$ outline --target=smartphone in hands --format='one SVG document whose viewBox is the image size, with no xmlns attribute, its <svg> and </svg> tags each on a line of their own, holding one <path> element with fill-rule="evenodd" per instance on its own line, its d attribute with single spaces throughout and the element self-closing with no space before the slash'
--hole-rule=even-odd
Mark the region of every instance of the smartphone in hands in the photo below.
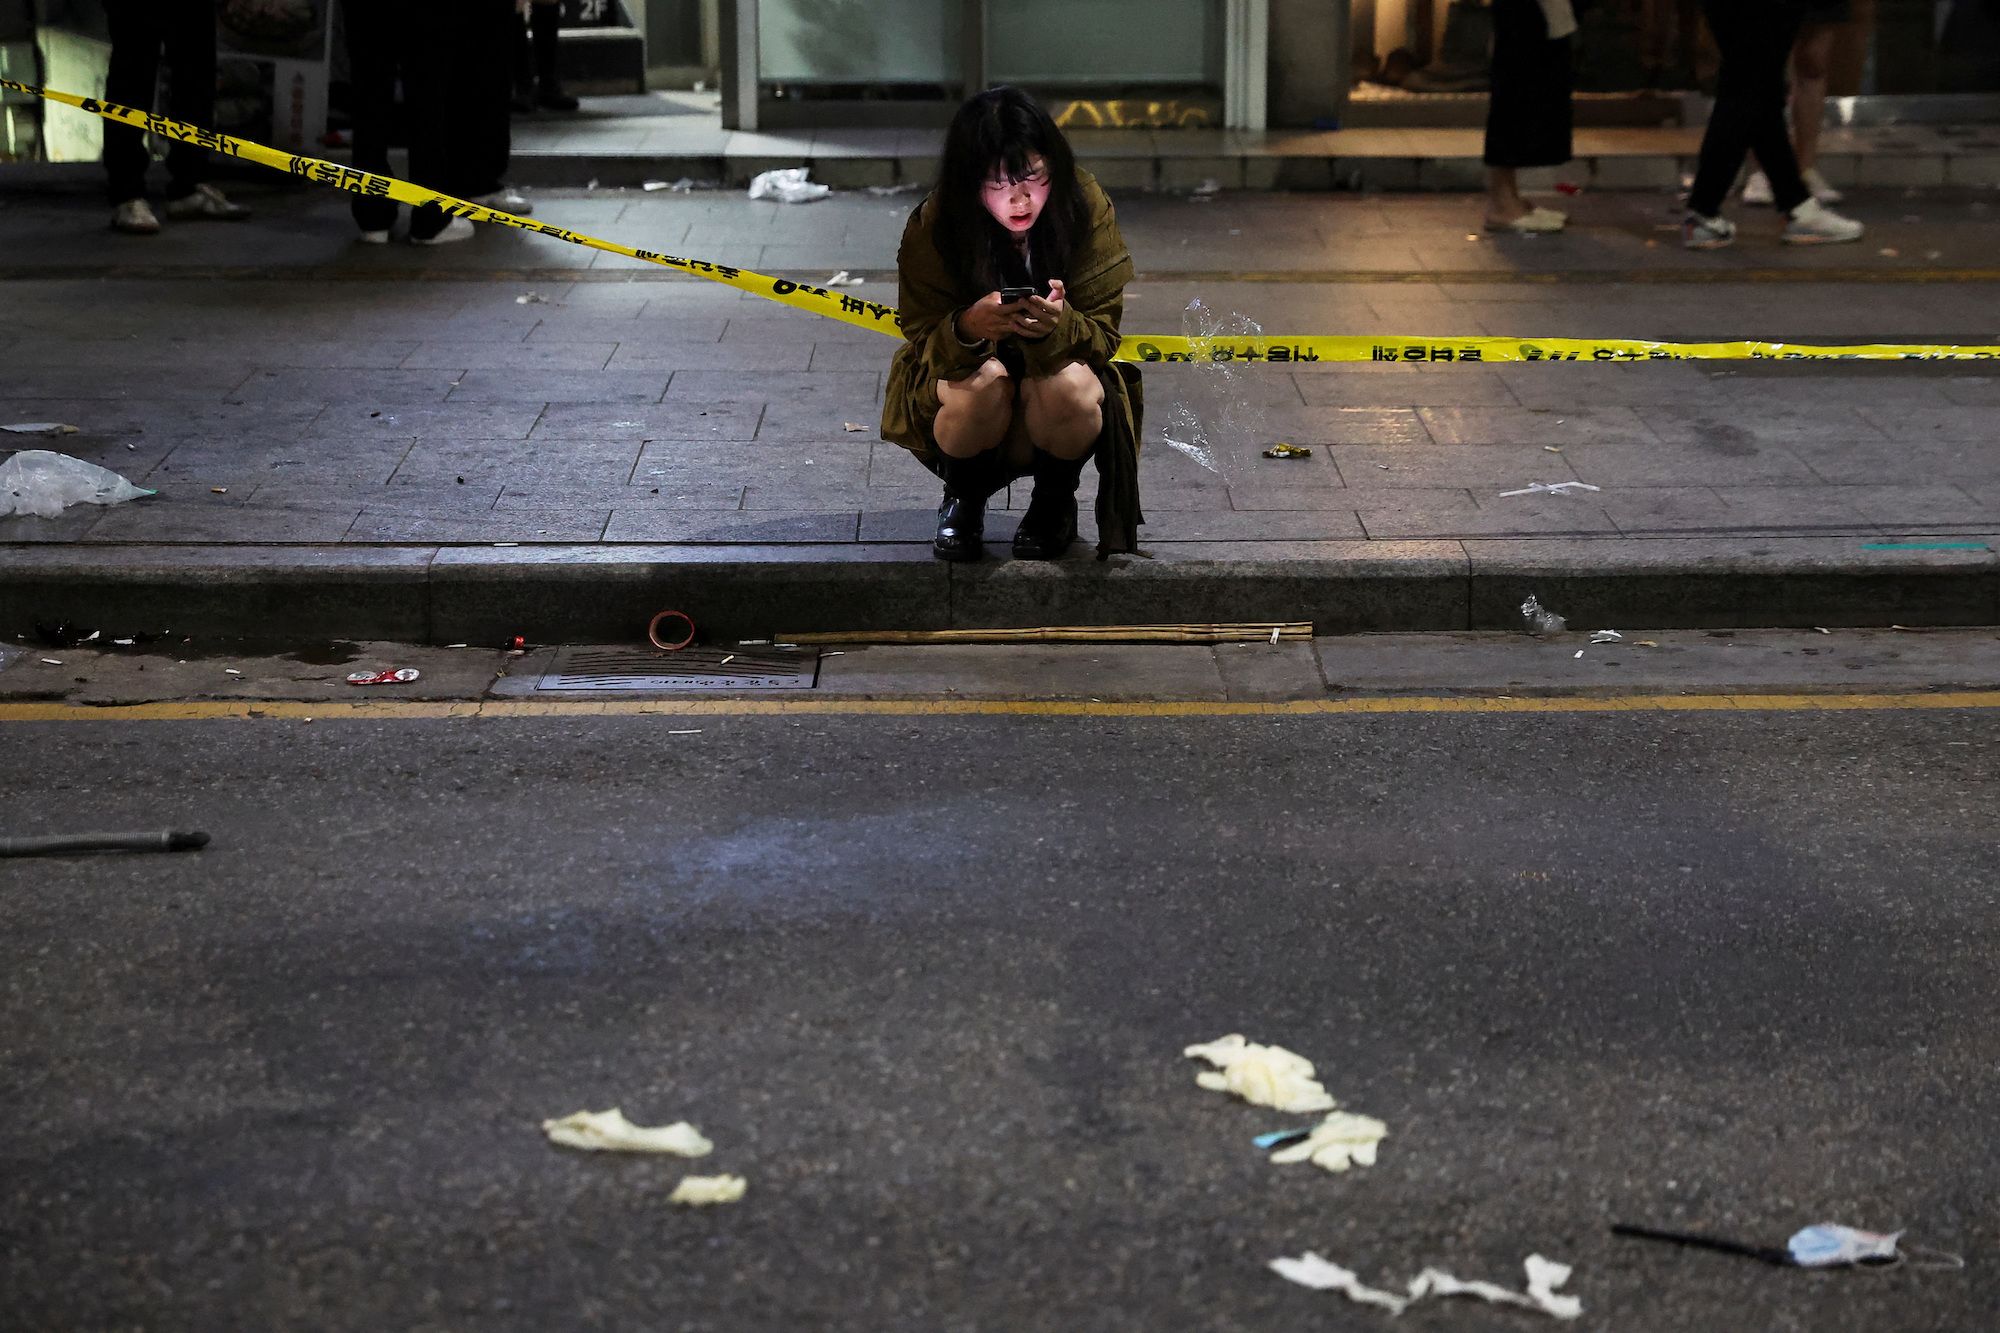
<svg viewBox="0 0 2000 1333">
<path fill-rule="evenodd" d="M 1040 297 L 1045 299 L 1050 295 L 1052 288 L 1045 282 L 1037 286 L 1005 286 L 999 289 L 1001 304 L 1014 304 L 1026 301 L 1032 297 Z"/>
</svg>

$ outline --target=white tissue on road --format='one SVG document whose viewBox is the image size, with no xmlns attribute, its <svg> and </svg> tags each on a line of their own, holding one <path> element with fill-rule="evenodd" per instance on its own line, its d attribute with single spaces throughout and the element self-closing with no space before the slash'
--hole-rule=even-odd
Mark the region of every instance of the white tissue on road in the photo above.
<svg viewBox="0 0 2000 1333">
<path fill-rule="evenodd" d="M 1565 495 L 1574 490 L 1595 492 L 1601 490 L 1598 486 L 1578 481 L 1566 481 L 1552 484 L 1533 482 L 1524 488 L 1499 493 L 1502 498 L 1533 494 L 1554 494 Z"/>
<path fill-rule="evenodd" d="M 581 1111 L 562 1118 L 542 1121 L 542 1127 L 550 1140 L 558 1144 L 586 1150 L 666 1153 L 689 1157 L 703 1157 L 713 1151 L 713 1144 L 688 1122 L 680 1122 L 669 1126 L 649 1128 L 632 1124 L 617 1107 L 600 1113 Z"/>
<path fill-rule="evenodd" d="M 1572 1267 L 1534 1254 L 1525 1259 L 1527 1292 L 1517 1292 L 1490 1282 L 1461 1280 L 1437 1268 L 1426 1268 L 1407 1285 L 1407 1296 L 1363 1285 L 1356 1274 L 1310 1251 L 1297 1258 L 1277 1258 L 1268 1265 L 1285 1279 L 1312 1289 L 1339 1291 L 1358 1303 L 1374 1305 L 1399 1315 L 1410 1305 L 1426 1299 L 1468 1296 L 1494 1303 L 1532 1309 L 1566 1321 L 1580 1317 L 1582 1310 L 1581 1298 L 1557 1292 L 1571 1278 Z"/>
<path fill-rule="evenodd" d="M 852 276 L 848 270 L 839 270 L 827 280 L 825 285 L 830 288 L 863 285 L 864 279 Z"/>
<path fill-rule="evenodd" d="M 832 192 L 829 186 L 808 181 L 809 168 L 799 167 L 767 171 L 756 176 L 749 185 L 748 197 L 753 200 L 769 198 L 784 203 L 808 203 L 828 196 Z"/>
<path fill-rule="evenodd" d="M 692 1206 L 701 1206 L 736 1202 L 742 1198 L 748 1186 L 744 1177 L 726 1174 L 712 1177 L 689 1176 L 683 1179 L 669 1197 L 669 1203 Z"/>
<path fill-rule="evenodd" d="M 1241 1034 L 1231 1034 L 1214 1042 L 1186 1047 L 1184 1057 L 1204 1059 L 1217 1068 L 1197 1075 L 1197 1084 L 1206 1089 L 1232 1093 L 1252 1103 L 1296 1113 L 1331 1111 L 1338 1104 L 1316 1080 L 1313 1063 L 1285 1048 L 1248 1042 Z"/>
<path fill-rule="evenodd" d="M 1331 1113 L 1303 1139 L 1272 1152 L 1270 1161 L 1276 1165 L 1308 1161 L 1331 1172 L 1344 1172 L 1354 1165 L 1370 1166 L 1376 1162 L 1379 1142 L 1389 1133 L 1386 1124 L 1375 1118 L 1341 1111 Z"/>
<path fill-rule="evenodd" d="M 1356 1274 L 1310 1251 L 1297 1258 L 1279 1258 L 1271 1261 L 1269 1267 L 1288 1280 L 1311 1289 L 1340 1291 L 1357 1303 L 1374 1305 L 1399 1315 L 1410 1304 L 1408 1299 L 1391 1292 L 1362 1285 Z"/>
</svg>

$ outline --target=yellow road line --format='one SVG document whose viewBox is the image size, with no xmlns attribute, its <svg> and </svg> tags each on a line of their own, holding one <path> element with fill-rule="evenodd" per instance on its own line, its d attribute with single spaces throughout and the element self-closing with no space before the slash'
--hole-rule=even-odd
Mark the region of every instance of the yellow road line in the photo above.
<svg viewBox="0 0 2000 1333">
<path fill-rule="evenodd" d="M 663 716 L 670 718 L 801 716 L 854 717 L 1058 717 L 1164 719 L 1412 714 L 1516 714 L 1719 711 L 1794 712 L 1870 710 L 2000 709 L 2000 690 L 1920 693 L 1806 694 L 1615 695 L 1580 697 L 1467 697 L 1409 696 L 1295 700 L 1265 703 L 1210 700 L 1109 702 L 1069 700 L 941 699 L 694 699 L 544 700 L 303 702 L 299 701 L 196 701 L 97 706 L 55 702 L 0 703 L 0 724 L 79 721 L 334 720 L 412 720 Z"/>
</svg>

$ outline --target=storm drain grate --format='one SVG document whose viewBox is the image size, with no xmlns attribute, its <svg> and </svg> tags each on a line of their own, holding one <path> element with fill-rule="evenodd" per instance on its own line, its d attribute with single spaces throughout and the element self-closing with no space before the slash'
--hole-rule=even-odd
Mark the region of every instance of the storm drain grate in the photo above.
<svg viewBox="0 0 2000 1333">
<path fill-rule="evenodd" d="M 693 647 L 669 654 L 648 649 L 565 647 L 558 650 L 552 663 L 535 688 L 542 691 L 637 693 L 650 692 L 761 689 L 811 689 L 816 683 L 818 653 L 760 652 Z"/>
</svg>

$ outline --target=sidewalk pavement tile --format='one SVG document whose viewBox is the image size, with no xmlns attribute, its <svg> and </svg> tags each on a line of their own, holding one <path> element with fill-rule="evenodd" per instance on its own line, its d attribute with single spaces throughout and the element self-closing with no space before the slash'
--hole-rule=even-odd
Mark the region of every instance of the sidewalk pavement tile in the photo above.
<svg viewBox="0 0 2000 1333">
<path fill-rule="evenodd" d="M 177 400 L 222 401 L 243 383 L 250 372 L 240 364 L 212 367 L 116 369 L 96 364 L 31 367 L 9 373 L 3 392 L 14 399 L 136 400 Z"/>
<path fill-rule="evenodd" d="M 1858 444 L 1830 453 L 1815 451 L 1804 455 L 1818 477 L 1831 484 L 1904 484 L 2000 482 L 2000 454 L 1987 441 L 1955 440 L 1922 440 L 1899 443 Z"/>
<path fill-rule="evenodd" d="M 1213 542 L 1257 541 L 1329 541 L 1365 539 L 1368 535 L 1352 508 L 1312 510 L 1245 512 L 1156 508 L 1148 502 L 1142 536 L 1146 541 L 1190 541 Z"/>
<path fill-rule="evenodd" d="M 1780 410 L 1747 414 L 1737 411 L 1699 410 L 1649 406 L 1637 409 L 1638 416 L 1663 443 L 1680 446 L 1695 445 L 1721 454 L 1748 454 L 1767 444 L 1830 445 L 1836 448 L 1851 442 L 1881 440 L 1884 434 L 1854 406 L 1829 405 L 1812 407 L 1790 407 Z"/>
<path fill-rule="evenodd" d="M 848 370 L 870 370 L 885 371 L 901 341 L 879 338 L 871 343 L 847 342 L 817 342 L 812 344 L 810 364 L 807 368 L 815 373 Z M 744 351 L 759 350 L 751 347 L 743 347 Z"/>
<path fill-rule="evenodd" d="M 882 375 L 879 371 L 769 372 L 750 373 L 736 370 L 686 369 L 674 371 L 663 400 L 698 399 L 705 402 L 809 400 L 817 403 L 831 399 L 878 402 Z"/>
<path fill-rule="evenodd" d="M 1265 485 L 1233 478 L 1227 489 L 1232 508 L 1243 512 L 1322 510 L 1352 510 L 1373 493 L 1356 491 L 1339 484 L 1337 474 L 1331 474 L 1327 486 L 1293 484 Z M 1151 510 L 1151 500 L 1142 493 L 1147 509 Z"/>
<path fill-rule="evenodd" d="M 1410 407 L 1349 407 L 1313 406 L 1309 407 L 1268 409 L 1264 418 L 1274 440 L 1310 445 L 1366 444 L 1428 446 L 1435 442 L 1432 433 L 1426 428 L 1417 409 Z"/>
<path fill-rule="evenodd" d="M 657 485 L 661 479 L 647 478 L 652 484 L 607 485 L 585 487 L 544 484 L 505 484 L 493 507 L 495 511 L 604 509 L 609 510 L 650 509 L 674 510 L 689 509 L 734 511 L 744 507 L 744 486 L 739 484 Z M 781 507 L 795 509 L 801 506 L 793 504 Z"/>
<path fill-rule="evenodd" d="M 1524 487 L 1535 481 L 1550 483 L 1577 479 L 1562 455 L 1549 453 L 1537 446 L 1503 445 L 1469 447 L 1437 446 L 1334 446 L 1328 452 L 1346 486 L 1357 489 L 1380 490 L 1415 488 L 1468 488 L 1490 493 Z M 1396 497 L 1383 496 L 1380 502 L 1393 503 Z"/>
<path fill-rule="evenodd" d="M 1458 407 L 1423 407 L 1415 411 L 1439 445 L 1569 445 L 1587 443 L 1620 443 L 1650 446 L 1657 439 L 1631 407 L 1571 405 L 1553 409 Z"/>
<path fill-rule="evenodd" d="M 1876 526 L 1843 498 L 1838 487 L 1767 487 L 1723 488 L 1662 486 L 1604 493 L 1596 498 L 1622 534 L 1632 536 L 1664 533 L 1717 532 L 1755 532 L 1776 534 L 1827 531 L 1869 534 Z"/>
<path fill-rule="evenodd" d="M 663 342 L 636 336 L 619 343 L 609 362 L 608 369 L 660 369 L 672 374 L 690 370 L 725 370 L 735 372 L 803 373 L 809 369 L 814 348 L 808 344 L 734 345 L 700 342 Z M 674 397 L 670 381 L 668 398 Z"/>
<path fill-rule="evenodd" d="M 1993 525 L 2000 522 L 2000 506 L 1987 499 L 1978 498 L 1968 488 L 1951 485 L 1860 485 L 1831 487 L 1828 491 L 1878 526 L 1912 528 L 1928 525 Z"/>
<path fill-rule="evenodd" d="M 606 510 L 514 510 L 480 515 L 447 517 L 363 511 L 346 534 L 345 541 L 388 544 L 485 542 L 586 542 L 600 539 L 612 511 Z"/>
<path fill-rule="evenodd" d="M 757 403 L 717 403 L 705 406 L 691 401 L 648 405 L 551 402 L 538 417 L 529 436 L 534 439 L 593 439 L 747 441 L 754 439 L 765 408 Z"/>
<path fill-rule="evenodd" d="M 1957 378 L 1945 386 L 1944 395 L 1952 403 L 1973 406 L 2000 406 L 2000 378 L 1982 377 Z"/>
<path fill-rule="evenodd" d="M 374 434 L 403 437 L 525 440 L 542 412 L 541 403 L 500 403 L 398 404 L 377 406 L 366 400 L 361 402 L 332 402 L 302 430 L 304 440 L 338 440 L 361 439 Z"/>
<path fill-rule="evenodd" d="M 1401 369 L 1393 373 L 1382 373 L 1352 365 L 1331 365 L 1293 373 L 1306 404 L 1317 406 L 1416 406 L 1511 407 L 1520 405 L 1506 382 L 1491 368 L 1466 367 L 1449 370 Z"/>
<path fill-rule="evenodd" d="M 360 371 L 349 370 L 265 369 L 253 370 L 228 399 L 245 404 L 277 403 L 326 404 L 343 399 L 365 401 L 371 408 L 414 403 L 442 403 L 460 378 L 461 370 L 441 369 Z"/>
<path fill-rule="evenodd" d="M 109 509 L 90 531 L 89 542 L 258 544 L 330 543 L 340 541 L 359 515 L 360 507 L 254 506 L 222 497 L 204 497 L 199 501 L 163 506 L 137 501 Z"/>
<path fill-rule="evenodd" d="M 376 342 L 368 340 L 308 341 L 289 338 L 254 340 L 233 336 L 163 342 L 133 338 L 51 338 L 23 345 L 5 355 L 5 363 L 12 369 L 95 366 L 117 369 L 121 373 L 137 370 L 193 370 L 232 371 L 244 365 L 322 369 L 380 370 L 396 368 L 419 344 L 410 340 Z"/>
<path fill-rule="evenodd" d="M 836 442 L 861 441 L 879 433 L 881 407 L 878 399 L 811 395 L 772 401 L 766 406 L 758 425 L 758 442 L 807 441 L 832 440 Z M 845 425 L 850 422 L 864 426 L 864 432 L 846 432 Z"/>
<path fill-rule="evenodd" d="M 1834 450 L 1830 445 L 1794 449 L 1783 445 L 1762 445 L 1749 454 L 1725 452 L 1697 444 L 1677 445 L 1586 444 L 1566 445 L 1562 455 L 1577 478 L 1605 489 L 1606 493 L 1621 487 L 1676 485 L 1758 487 L 1791 483 L 1801 485 L 1818 480 L 1809 461 Z"/>
<path fill-rule="evenodd" d="M 1424 491 L 1386 505 L 1384 492 L 1374 492 L 1375 503 L 1362 503 L 1357 515 L 1368 536 L 1377 539 L 1443 539 L 1504 536 L 1616 535 L 1616 528 L 1592 496 L 1483 498 L 1474 504 L 1464 492 Z"/>
<path fill-rule="evenodd" d="M 1286 641 L 1278 643 L 1230 643 L 1214 645 L 1213 658 L 1224 683 L 1224 697 L 1232 702 L 1278 701 L 1307 697 L 1330 688 L 1320 667 L 1317 644 Z"/>
<path fill-rule="evenodd" d="M 652 404 L 662 399 L 668 378 L 667 372 L 652 370 L 590 371 L 466 370 L 450 388 L 450 402 L 507 401 L 570 402 L 593 405 L 607 403 Z"/>
<path fill-rule="evenodd" d="M 383 484 L 395 472 L 414 446 L 415 438 L 382 436 L 367 439 L 299 441 L 273 444 L 212 440 L 185 442 L 176 446 L 159 465 L 146 474 L 146 485 L 162 488 L 177 482 L 184 486 L 288 485 L 308 487 L 329 483 Z"/>
<path fill-rule="evenodd" d="M 924 509 L 934 515 L 942 493 L 939 483 L 921 472 L 901 485 L 866 485 L 850 481 L 828 482 L 816 477 L 806 480 L 781 480 L 774 484 L 751 483 L 744 487 L 741 508 L 745 510 L 781 510 L 802 511 L 816 508 L 869 510 Z M 1003 507 L 1004 493 L 995 496 L 989 507 L 996 510 Z"/>
<path fill-rule="evenodd" d="M 585 342 L 542 341 L 505 343 L 486 340 L 426 341 L 403 361 L 403 368 L 463 368 L 477 370 L 547 370 L 592 371 L 605 369 L 618 345 L 611 341 Z"/>
<path fill-rule="evenodd" d="M 855 511 L 823 512 L 748 511 L 729 513 L 709 511 L 654 511 L 630 510 L 614 513 L 602 540 L 609 542 L 784 544 L 811 544 L 856 541 L 859 517 Z"/>
<path fill-rule="evenodd" d="M 1883 408 L 1864 405 L 1856 410 L 1891 440 L 1911 442 L 1944 441 L 1992 442 L 2000 434 L 2000 422 L 1990 407 L 1964 406 L 1923 408 L 1915 407 Z"/>
</svg>

